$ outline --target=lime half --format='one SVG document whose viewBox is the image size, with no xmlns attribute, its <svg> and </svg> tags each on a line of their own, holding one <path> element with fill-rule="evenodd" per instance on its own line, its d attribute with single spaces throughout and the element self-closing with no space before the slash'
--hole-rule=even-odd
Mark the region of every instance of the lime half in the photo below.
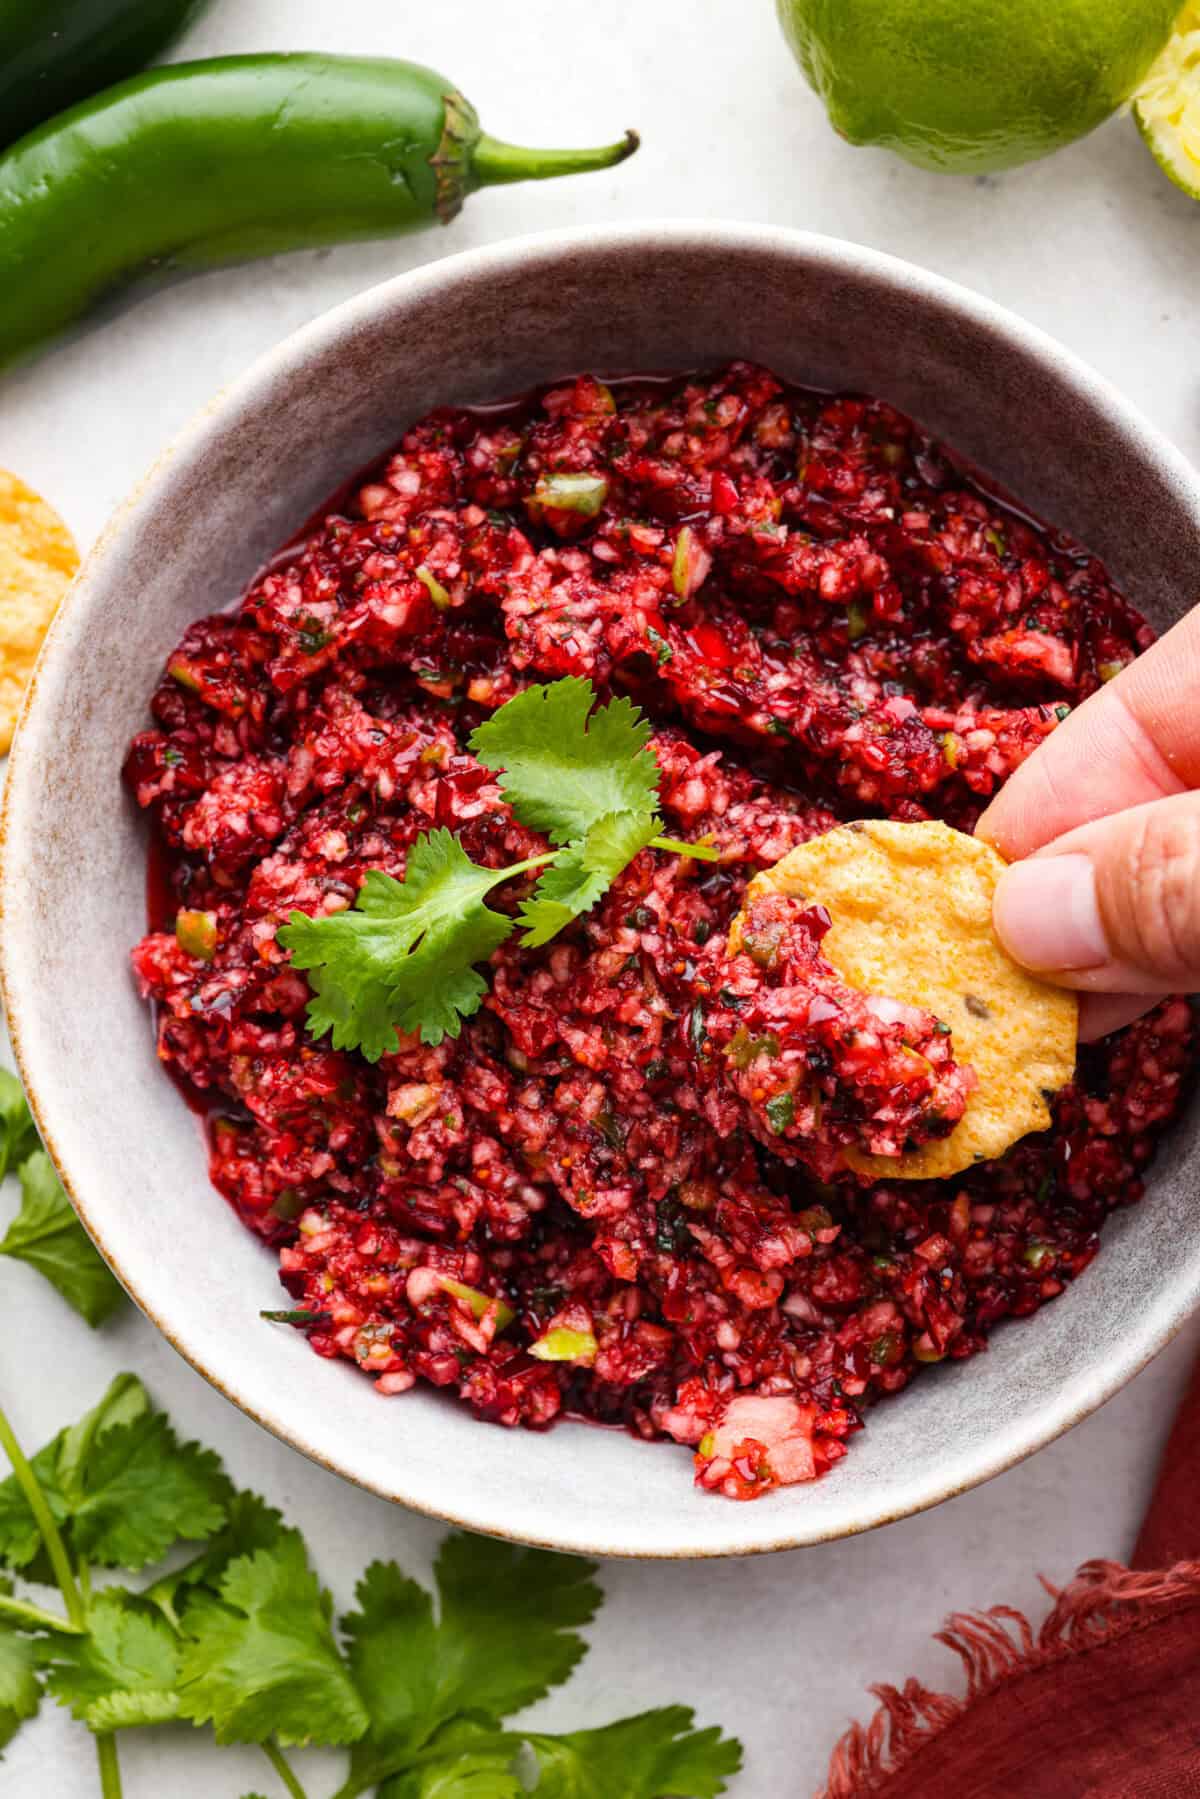
<svg viewBox="0 0 1200 1799">
<path fill-rule="evenodd" d="M 1134 110 L 1139 129 L 1160 166 L 1176 184 L 1194 198 L 1200 199 L 1200 4 L 1192 0 L 1181 15 L 1174 34 L 1153 66 L 1136 98 Z"/>
</svg>

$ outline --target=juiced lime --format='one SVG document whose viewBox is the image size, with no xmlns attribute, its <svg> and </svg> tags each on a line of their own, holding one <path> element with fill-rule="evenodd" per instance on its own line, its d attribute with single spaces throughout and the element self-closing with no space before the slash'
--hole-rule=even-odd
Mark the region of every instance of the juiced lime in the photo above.
<svg viewBox="0 0 1200 1799">
<path fill-rule="evenodd" d="M 1173 36 L 1151 69 L 1135 100 L 1135 115 L 1142 134 L 1166 174 L 1194 198 L 1200 198 L 1200 4 L 1192 0 L 1180 17 Z"/>
<path fill-rule="evenodd" d="M 1046 155 L 1097 127 L 1138 88 L 1167 40 L 1181 0 L 776 0 L 784 30 L 808 80 L 824 100 L 835 128 L 854 144 L 880 144 L 923 166 L 954 172 L 992 171 Z"/>
</svg>

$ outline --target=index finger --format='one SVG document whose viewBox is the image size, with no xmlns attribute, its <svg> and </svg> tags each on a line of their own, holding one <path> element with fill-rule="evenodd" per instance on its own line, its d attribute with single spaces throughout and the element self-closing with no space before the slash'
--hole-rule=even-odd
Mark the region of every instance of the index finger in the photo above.
<svg viewBox="0 0 1200 1799">
<path fill-rule="evenodd" d="M 1026 857 L 1073 828 L 1124 809 L 1200 787 L 1200 607 L 1196 608 L 1110 683 L 1086 700 L 1013 774 L 980 819 L 976 832 L 1011 861 Z"/>
</svg>

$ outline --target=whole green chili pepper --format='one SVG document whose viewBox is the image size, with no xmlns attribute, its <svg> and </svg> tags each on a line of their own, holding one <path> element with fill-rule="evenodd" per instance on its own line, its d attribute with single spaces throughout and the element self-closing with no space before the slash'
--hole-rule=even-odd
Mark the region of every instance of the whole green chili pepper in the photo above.
<svg viewBox="0 0 1200 1799">
<path fill-rule="evenodd" d="M 8 145 L 57 112 L 135 73 L 160 56 L 200 11 L 208 0 L 0 0 L 0 148 Z"/>
<path fill-rule="evenodd" d="M 482 133 L 474 109 L 444 78 L 425 68 L 400 61 L 311 55 L 259 55 L 175 65 L 129 80 L 51 121 L 0 155 L 0 367 L 28 356 L 95 305 L 141 282 L 298 249 L 396 234 L 456 216 L 466 195 L 482 186 L 606 168 L 637 149 L 636 133 L 599 150 L 535 150 L 504 144 Z"/>
</svg>

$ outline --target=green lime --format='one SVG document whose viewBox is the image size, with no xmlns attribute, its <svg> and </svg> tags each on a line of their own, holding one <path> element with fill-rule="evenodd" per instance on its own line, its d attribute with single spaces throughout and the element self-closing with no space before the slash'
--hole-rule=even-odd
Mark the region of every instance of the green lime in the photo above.
<svg viewBox="0 0 1200 1799">
<path fill-rule="evenodd" d="M 1200 3 L 1192 0 L 1179 18 L 1174 35 L 1151 69 L 1136 98 L 1134 110 L 1138 126 L 1157 161 L 1171 179 L 1194 198 L 1200 198 Z"/>
<path fill-rule="evenodd" d="M 810 84 L 824 100 L 835 128 L 852 143 L 882 145 L 925 167 L 952 172 L 992 171 L 1046 155 L 1097 127 L 1134 92 L 1168 39 L 1181 0 L 776 0 L 784 30 Z"/>
</svg>

